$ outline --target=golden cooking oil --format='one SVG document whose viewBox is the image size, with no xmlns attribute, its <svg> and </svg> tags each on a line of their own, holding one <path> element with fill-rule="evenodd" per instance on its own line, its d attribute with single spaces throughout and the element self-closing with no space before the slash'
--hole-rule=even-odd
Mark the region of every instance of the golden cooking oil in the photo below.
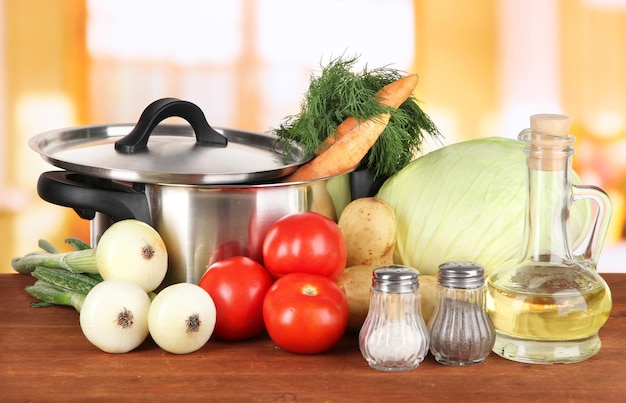
<svg viewBox="0 0 626 403">
<path fill-rule="evenodd" d="M 599 281 L 588 270 L 575 265 L 554 267 L 550 265 L 530 265 L 516 268 L 512 276 L 506 272 L 492 276 L 488 281 L 486 301 L 486 308 L 497 330 L 496 344 L 493 351 L 502 356 L 524 362 L 578 362 L 595 355 L 600 347 L 599 330 L 607 322 L 612 306 L 611 292 L 603 280 Z"/>
</svg>

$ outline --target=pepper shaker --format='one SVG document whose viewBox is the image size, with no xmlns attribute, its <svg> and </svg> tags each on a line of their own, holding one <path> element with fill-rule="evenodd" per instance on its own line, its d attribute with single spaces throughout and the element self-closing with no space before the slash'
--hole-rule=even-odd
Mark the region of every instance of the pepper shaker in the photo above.
<svg viewBox="0 0 626 403">
<path fill-rule="evenodd" d="M 495 330 L 484 306 L 485 288 L 484 269 L 481 265 L 471 262 L 456 261 L 445 263 L 439 266 L 438 279 L 437 304 L 428 325 L 431 339 L 430 350 L 438 363 L 455 366 L 466 366 L 483 362 L 492 350 L 495 340 Z"/>
<path fill-rule="evenodd" d="M 372 286 L 370 292 L 370 307 L 366 318 L 359 334 L 359 346 L 362 354 L 372 368 L 382 371 L 392 372 L 405 371 L 417 368 L 428 352 L 429 336 L 427 327 L 421 314 L 421 307 L 419 289 L 418 271 L 410 267 L 398 265 L 390 265 L 378 268 L 373 271 Z"/>
</svg>

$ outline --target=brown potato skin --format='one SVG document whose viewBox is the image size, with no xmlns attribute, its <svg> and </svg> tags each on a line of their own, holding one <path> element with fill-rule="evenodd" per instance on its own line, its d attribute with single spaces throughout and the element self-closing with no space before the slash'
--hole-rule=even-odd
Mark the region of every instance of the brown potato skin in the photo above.
<svg viewBox="0 0 626 403">
<path fill-rule="evenodd" d="M 338 281 L 338 285 L 343 289 L 348 299 L 349 311 L 349 321 L 347 330 L 350 332 L 358 333 L 363 324 L 368 313 L 369 307 L 370 293 L 372 281 L 372 273 L 375 268 L 367 265 L 354 265 L 356 266 L 347 267 Z M 420 275 L 419 278 L 422 316 L 427 324 L 434 310 L 437 296 L 437 275 Z"/>
<path fill-rule="evenodd" d="M 338 225 L 346 241 L 348 252 L 347 266 L 343 274 L 338 280 L 338 284 L 345 292 L 348 300 L 350 312 L 348 328 L 349 332 L 358 332 L 364 322 L 368 312 L 373 270 L 382 266 L 394 264 L 393 256 L 397 234 L 397 223 L 395 213 L 390 205 L 384 200 L 374 197 L 367 197 L 354 200 L 347 205 L 339 218 Z M 437 275 L 419 275 L 422 316 L 427 325 L 435 307 L 437 295 Z"/>
<path fill-rule="evenodd" d="M 438 291 L 438 276 L 435 274 L 430 274 L 428 275 L 419 275 L 419 289 L 421 300 L 421 313 L 427 325 L 436 307 Z"/>
<path fill-rule="evenodd" d="M 372 282 L 372 274 L 374 267 L 366 265 L 356 265 L 345 268 L 343 275 L 338 280 L 339 287 L 344 290 L 348 300 L 349 310 L 349 320 L 347 330 L 353 332 L 359 332 L 360 329 L 367 315 L 369 308 L 370 291 Z"/>
<path fill-rule="evenodd" d="M 354 200 L 347 205 L 339 218 L 338 225 L 346 241 L 348 252 L 347 267 L 358 265 L 366 265 L 376 267 L 393 264 L 393 255 L 395 247 L 397 234 L 397 224 L 394 209 L 385 201 L 375 197 L 367 197 Z"/>
</svg>

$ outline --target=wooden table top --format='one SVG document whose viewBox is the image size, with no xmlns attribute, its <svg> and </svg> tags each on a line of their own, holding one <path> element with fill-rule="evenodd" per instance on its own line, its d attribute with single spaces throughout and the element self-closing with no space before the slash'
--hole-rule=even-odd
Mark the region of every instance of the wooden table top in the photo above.
<svg viewBox="0 0 626 403">
<path fill-rule="evenodd" d="M 595 357 L 578 364 L 540 365 L 522 364 L 506 360 L 492 353 L 483 364 L 467 367 L 449 367 L 438 364 L 430 354 L 416 370 L 399 373 L 383 373 L 370 368 L 360 354 L 356 335 L 348 333 L 332 351 L 317 355 L 296 355 L 281 350 L 265 335 L 249 341 L 239 342 L 209 341 L 202 349 L 188 355 L 176 355 L 165 352 L 149 339 L 133 352 L 118 355 L 105 353 L 90 344 L 82 334 L 77 312 L 67 307 L 29 308 L 30 298 L 22 289 L 35 280 L 30 276 L 0 273 L 0 401 L 176 401 L 300 401 L 486 401 L 527 402 L 538 401 L 567 402 L 603 401 L 610 402 L 625 401 L 626 395 L 626 274 L 604 274 L 613 294 L 613 309 L 610 319 L 601 331 L 602 349 Z"/>
</svg>

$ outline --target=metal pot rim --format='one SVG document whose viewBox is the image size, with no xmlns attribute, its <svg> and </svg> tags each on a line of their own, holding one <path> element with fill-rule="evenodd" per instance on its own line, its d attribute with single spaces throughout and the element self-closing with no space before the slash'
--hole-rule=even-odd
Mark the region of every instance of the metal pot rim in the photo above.
<svg viewBox="0 0 626 403">
<path fill-rule="evenodd" d="M 228 147 L 210 147 L 197 144 L 193 129 L 187 125 L 161 124 L 153 129 L 146 150 L 133 154 L 119 153 L 114 148 L 114 144 L 125 136 L 134 128 L 134 124 L 113 124 L 82 126 L 48 131 L 30 138 L 29 146 L 46 161 L 55 166 L 70 171 L 111 180 L 157 184 L 202 185 L 226 185 L 263 183 L 285 177 L 310 159 L 301 145 L 292 143 L 288 151 L 281 148 L 275 135 L 222 128 L 214 128 L 228 140 Z"/>
</svg>

